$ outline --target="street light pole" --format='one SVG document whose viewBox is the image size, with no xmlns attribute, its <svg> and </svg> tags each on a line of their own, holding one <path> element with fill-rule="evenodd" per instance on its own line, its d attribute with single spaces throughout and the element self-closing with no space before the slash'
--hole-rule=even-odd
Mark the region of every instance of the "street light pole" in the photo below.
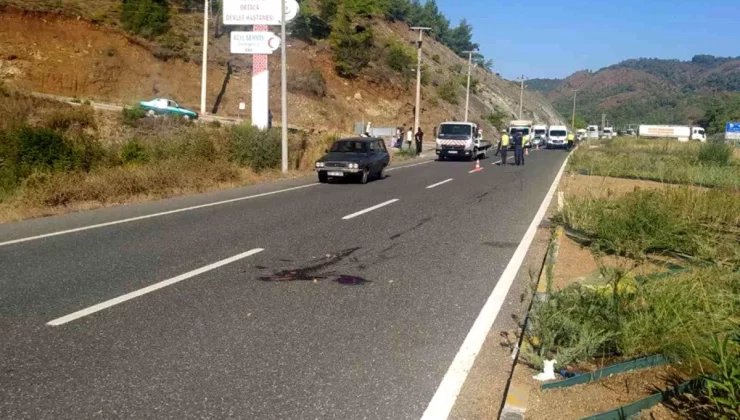
<svg viewBox="0 0 740 420">
<path fill-rule="evenodd" d="M 523 99 L 524 85 L 525 77 L 522 75 L 520 79 L 521 84 L 520 93 L 520 97 L 519 112 L 518 117 L 521 121 L 523 109 Z"/>
<path fill-rule="evenodd" d="M 577 129 L 575 127 L 575 120 L 576 102 L 577 90 L 574 90 L 573 104 L 572 117 L 572 122 L 571 129 L 573 130 Z"/>
<path fill-rule="evenodd" d="M 464 51 L 464 53 L 468 53 L 469 57 L 468 58 L 468 66 L 467 83 L 466 94 L 465 113 L 465 117 L 464 122 L 468 122 L 469 109 L 470 87 L 471 78 L 472 60 L 472 56 L 475 51 L 471 50 L 472 51 Z"/>
<path fill-rule="evenodd" d="M 285 173 L 288 171 L 288 123 L 287 100 L 287 64 L 286 41 L 286 15 L 285 10 L 286 4 L 286 0 L 281 0 L 281 150 L 282 172 Z"/>
<path fill-rule="evenodd" d="M 421 72 L 422 42 L 423 32 L 432 29 L 429 27 L 412 27 L 411 30 L 418 31 L 419 35 L 417 43 L 417 67 L 416 96 L 415 105 L 414 128 L 414 133 L 418 132 L 419 127 L 420 123 L 420 106 L 421 84 Z"/>
<path fill-rule="evenodd" d="M 202 74 L 201 87 L 200 110 L 201 115 L 205 114 L 206 110 L 206 101 L 207 79 L 208 39 L 208 22 L 209 0 L 204 0 L 203 27 L 203 47 L 202 51 L 203 55 L 202 60 Z"/>
</svg>

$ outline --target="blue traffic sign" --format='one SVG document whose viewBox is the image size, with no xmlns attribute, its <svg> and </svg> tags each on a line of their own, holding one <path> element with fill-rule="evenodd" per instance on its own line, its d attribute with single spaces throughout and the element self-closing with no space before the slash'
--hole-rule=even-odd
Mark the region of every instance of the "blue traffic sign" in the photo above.
<svg viewBox="0 0 740 420">
<path fill-rule="evenodd" d="M 726 132 L 739 133 L 740 133 L 740 122 L 728 122 L 726 125 Z"/>
</svg>

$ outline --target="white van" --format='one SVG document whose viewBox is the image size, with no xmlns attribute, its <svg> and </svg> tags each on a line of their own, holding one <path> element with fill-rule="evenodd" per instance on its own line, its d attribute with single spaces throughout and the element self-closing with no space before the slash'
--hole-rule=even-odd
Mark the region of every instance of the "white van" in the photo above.
<svg viewBox="0 0 740 420">
<path fill-rule="evenodd" d="M 566 126 L 560 125 L 553 125 L 548 128 L 547 141 L 546 145 L 548 149 L 557 148 L 562 148 L 567 147 L 567 139 L 568 131 Z"/>
<path fill-rule="evenodd" d="M 538 124 L 533 126 L 533 136 L 532 141 L 533 145 L 537 146 L 541 146 L 545 144 L 547 136 L 547 125 L 542 124 Z"/>
<path fill-rule="evenodd" d="M 589 125 L 587 128 L 587 138 L 592 139 L 598 139 L 599 137 L 599 127 L 596 125 Z"/>
</svg>

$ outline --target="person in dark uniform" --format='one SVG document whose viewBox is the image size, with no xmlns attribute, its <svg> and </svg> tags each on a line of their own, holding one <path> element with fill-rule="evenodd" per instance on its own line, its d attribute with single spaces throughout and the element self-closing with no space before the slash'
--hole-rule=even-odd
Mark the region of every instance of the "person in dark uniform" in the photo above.
<svg viewBox="0 0 740 420">
<path fill-rule="evenodd" d="M 517 166 L 524 165 L 524 161 L 523 138 L 521 132 L 516 132 L 513 137 L 513 143 L 515 150 L 515 163 Z"/>
<path fill-rule="evenodd" d="M 422 150 L 423 138 L 424 134 L 420 126 L 416 134 L 415 133 L 416 153 L 417 155 L 421 154 Z"/>
</svg>

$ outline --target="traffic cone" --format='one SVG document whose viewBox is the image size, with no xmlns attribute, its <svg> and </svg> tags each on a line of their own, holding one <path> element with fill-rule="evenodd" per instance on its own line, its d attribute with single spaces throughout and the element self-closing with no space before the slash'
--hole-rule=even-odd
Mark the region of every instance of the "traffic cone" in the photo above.
<svg viewBox="0 0 740 420">
<path fill-rule="evenodd" d="M 472 173 L 477 172 L 482 170 L 479 159 L 476 159 L 476 163 L 474 169 L 469 172 Z"/>
</svg>

